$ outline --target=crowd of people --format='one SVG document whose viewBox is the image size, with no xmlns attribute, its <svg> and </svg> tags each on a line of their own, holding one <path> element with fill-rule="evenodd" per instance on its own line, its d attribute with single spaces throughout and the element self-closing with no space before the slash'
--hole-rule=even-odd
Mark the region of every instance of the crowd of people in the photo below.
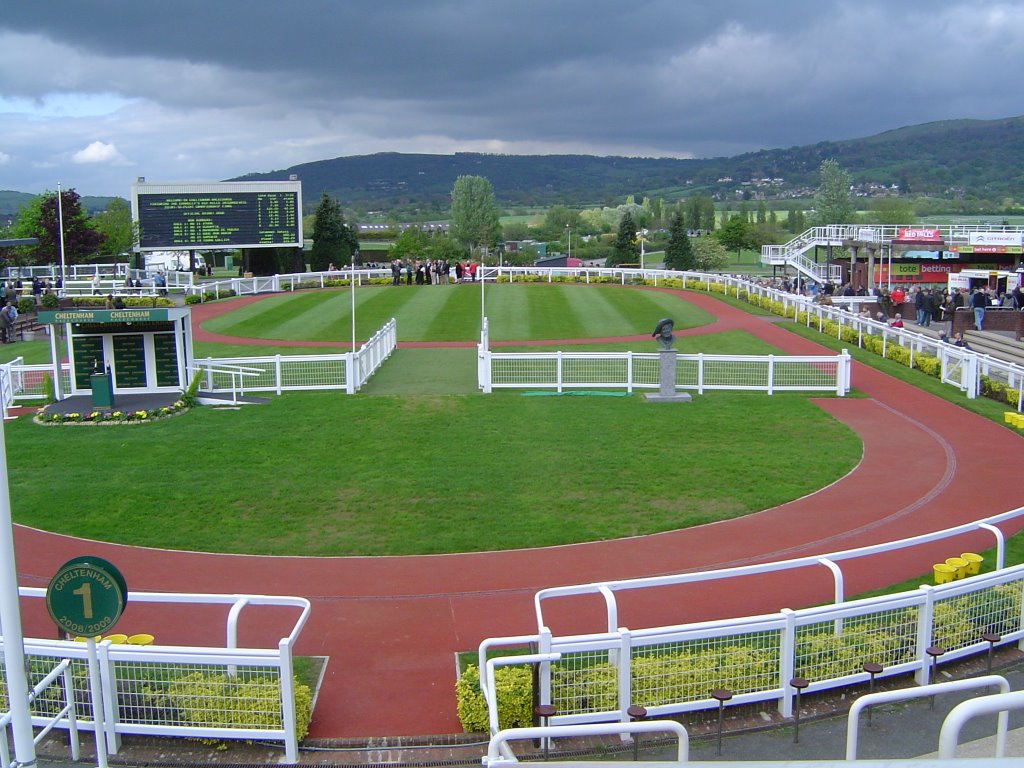
<svg viewBox="0 0 1024 768">
<path fill-rule="evenodd" d="M 450 284 L 452 280 L 452 271 L 456 283 L 476 281 L 478 265 L 474 262 L 456 262 L 454 267 L 446 260 L 426 260 L 404 261 L 397 259 L 391 262 L 390 267 L 392 275 L 392 285 L 401 285 L 404 277 L 406 285 L 429 285 Z"/>
<path fill-rule="evenodd" d="M 903 327 L 902 308 L 907 303 L 913 304 L 916 324 L 928 328 L 934 323 L 951 322 L 957 309 L 970 309 L 974 315 L 974 327 L 983 331 L 985 312 L 989 307 L 1006 307 L 1024 311 L 1024 292 L 1019 285 L 1008 291 L 982 286 L 954 289 L 916 285 L 906 289 L 898 283 L 891 290 L 875 287 L 869 290 L 863 286 L 855 287 L 849 283 L 837 286 L 829 282 L 821 283 L 797 277 L 789 278 L 761 279 L 759 283 L 777 290 L 803 295 L 821 304 L 832 305 L 834 296 L 875 298 L 880 309 L 873 318 L 870 311 L 862 309 L 860 314 L 865 317 L 887 323 L 894 327 Z"/>
</svg>

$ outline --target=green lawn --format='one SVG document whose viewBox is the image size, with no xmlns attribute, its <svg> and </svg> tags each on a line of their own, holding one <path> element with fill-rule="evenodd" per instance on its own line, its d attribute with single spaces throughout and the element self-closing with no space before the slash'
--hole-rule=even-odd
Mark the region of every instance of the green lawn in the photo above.
<svg viewBox="0 0 1024 768">
<path fill-rule="evenodd" d="M 741 515 L 805 495 L 847 473 L 860 457 L 857 437 L 800 396 L 714 393 L 678 410 L 653 407 L 642 398 L 528 398 L 515 391 L 486 396 L 477 393 L 475 348 L 397 350 L 357 397 L 331 393 L 288 393 L 267 405 L 233 410 L 200 408 L 177 418 L 131 428 L 41 428 L 22 418 L 6 427 L 14 517 L 21 523 L 80 536 L 152 546 L 231 552 L 324 555 L 429 553 L 542 546 L 663 531 Z M 659 317 L 673 315 L 679 328 L 707 323 L 712 319 L 671 294 L 609 286 L 507 285 L 486 288 L 493 338 L 561 338 L 581 336 L 648 334 Z M 282 293 L 217 319 L 218 331 L 281 338 L 280 346 L 198 344 L 196 357 L 322 352 L 288 346 L 288 338 L 348 339 L 348 291 Z M 479 286 L 358 289 L 359 322 L 371 330 L 396 315 L 403 338 L 477 339 L 479 315 Z M 683 350 L 746 354 L 768 353 L 773 349 L 742 332 L 680 338 Z M 809 438 L 784 455 L 775 450 L 777 435 L 795 420 L 807 425 Z M 46 342 L 15 346 L 30 359 L 46 360 Z M 602 343 L 597 347 L 653 351 L 654 343 Z M 41 469 L 60 466 L 60 482 L 39 482 Z"/>
<path fill-rule="evenodd" d="M 516 284 L 485 287 L 485 305 L 492 340 L 586 338 L 648 334 L 661 317 L 674 317 L 678 329 L 711 323 L 714 318 L 676 296 L 665 292 L 628 290 L 618 286 L 591 286 L 556 284 Z M 481 291 L 478 285 L 467 284 L 444 286 L 376 286 L 356 290 L 356 337 L 366 339 L 393 316 L 398 320 L 399 341 L 478 341 L 481 310 Z M 282 340 L 348 341 L 351 336 L 351 294 L 345 289 L 279 294 L 204 323 L 204 328 L 221 334 Z"/>
<path fill-rule="evenodd" d="M 684 409 L 652 406 L 641 398 L 533 398 L 514 393 L 463 396 L 290 393 L 265 405 L 233 410 L 199 408 L 180 417 L 135 427 L 40 427 L 23 418 L 6 426 L 13 515 L 19 523 L 81 536 L 149 546 L 267 554 L 366 555 L 449 552 L 543 546 L 669 530 L 741 515 L 802 496 L 849 472 L 860 456 L 859 440 L 802 396 L 715 393 L 695 400 Z M 776 437 L 797 422 L 806 438 L 779 452 Z M 58 474 L 41 482 L 45 467 Z"/>
</svg>

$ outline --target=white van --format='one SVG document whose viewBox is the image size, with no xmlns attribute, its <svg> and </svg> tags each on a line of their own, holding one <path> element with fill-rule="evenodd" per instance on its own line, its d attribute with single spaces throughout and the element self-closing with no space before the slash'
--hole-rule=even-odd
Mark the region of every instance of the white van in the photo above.
<svg viewBox="0 0 1024 768">
<path fill-rule="evenodd" d="M 144 254 L 144 268 L 148 271 L 188 271 L 190 266 L 189 251 L 155 251 Z M 200 253 L 196 253 L 194 259 L 196 270 L 204 270 L 206 265 L 205 259 Z"/>
</svg>

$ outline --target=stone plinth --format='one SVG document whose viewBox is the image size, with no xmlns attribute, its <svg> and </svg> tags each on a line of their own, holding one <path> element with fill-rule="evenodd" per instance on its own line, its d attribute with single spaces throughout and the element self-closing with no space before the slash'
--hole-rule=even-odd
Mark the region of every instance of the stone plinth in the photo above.
<svg viewBox="0 0 1024 768">
<path fill-rule="evenodd" d="M 675 390 L 676 376 L 676 363 L 678 351 L 674 349 L 662 349 L 659 353 L 659 390 L 657 394 L 649 393 L 644 396 L 650 402 L 673 402 L 678 403 L 689 402 L 693 399 L 689 393 L 680 393 Z"/>
</svg>

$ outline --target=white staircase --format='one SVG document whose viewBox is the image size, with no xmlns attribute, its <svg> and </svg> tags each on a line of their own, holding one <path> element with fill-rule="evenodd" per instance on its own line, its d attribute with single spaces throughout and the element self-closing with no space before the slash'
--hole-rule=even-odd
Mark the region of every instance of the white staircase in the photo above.
<svg viewBox="0 0 1024 768">
<path fill-rule="evenodd" d="M 806 277 L 821 283 L 829 281 L 838 282 L 841 276 L 840 265 L 819 264 L 806 256 L 806 252 L 817 246 L 835 246 L 842 247 L 844 239 L 850 239 L 855 236 L 856 227 L 848 225 L 831 225 L 810 228 L 783 245 L 763 245 L 762 250 L 761 263 L 766 265 L 791 267 Z"/>
</svg>

